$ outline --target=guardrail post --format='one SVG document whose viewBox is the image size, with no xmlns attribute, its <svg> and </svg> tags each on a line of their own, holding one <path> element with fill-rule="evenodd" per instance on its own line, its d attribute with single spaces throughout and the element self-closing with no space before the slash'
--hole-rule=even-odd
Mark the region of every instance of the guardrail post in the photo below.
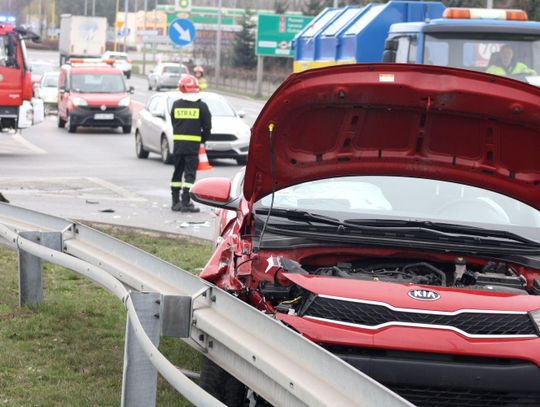
<svg viewBox="0 0 540 407">
<path fill-rule="evenodd" d="M 157 371 L 145 354 L 138 341 L 128 315 L 126 328 L 121 407 L 151 407 L 156 405 L 157 383 Z M 160 339 L 160 322 L 159 318 L 160 302 L 160 293 L 141 293 L 132 291 L 130 294 L 133 304 L 136 310 L 141 323 L 147 335 L 155 346 L 158 347 Z"/>
<path fill-rule="evenodd" d="M 42 265 L 43 260 L 20 249 L 18 251 L 19 279 L 19 303 L 21 306 L 26 305 L 38 305 L 43 303 Z M 30 231 L 20 233 L 21 237 L 55 250 L 62 251 L 62 234 L 59 232 L 40 232 Z"/>
</svg>

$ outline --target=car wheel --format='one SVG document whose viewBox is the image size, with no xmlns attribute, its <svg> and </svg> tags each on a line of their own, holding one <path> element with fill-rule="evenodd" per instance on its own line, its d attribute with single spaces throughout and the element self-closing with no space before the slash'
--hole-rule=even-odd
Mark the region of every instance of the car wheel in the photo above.
<svg viewBox="0 0 540 407">
<path fill-rule="evenodd" d="M 66 121 L 61 118 L 60 114 L 58 114 L 57 119 L 57 124 L 58 128 L 64 128 L 66 124 Z"/>
<path fill-rule="evenodd" d="M 136 156 L 141 159 L 147 159 L 149 155 L 149 151 L 145 150 L 142 142 L 142 138 L 138 130 L 137 130 L 135 134 L 135 140 Z"/>
<path fill-rule="evenodd" d="M 161 89 L 161 88 L 157 81 L 156 80 L 155 89 L 158 93 Z"/>
<path fill-rule="evenodd" d="M 130 134 L 132 130 L 132 126 L 130 125 L 128 126 L 122 126 L 122 130 L 124 134 Z"/>
<path fill-rule="evenodd" d="M 66 126 L 68 130 L 69 133 L 76 133 L 77 129 L 77 126 L 72 124 L 71 116 L 68 112 L 67 117 Z"/>
<path fill-rule="evenodd" d="M 238 165 L 243 166 L 245 166 L 247 163 L 247 156 L 240 156 L 242 157 L 238 157 L 235 159 Z"/>
<path fill-rule="evenodd" d="M 165 164 L 171 164 L 172 162 L 172 156 L 170 150 L 168 141 L 166 136 L 162 134 L 161 143 L 161 148 L 162 162 Z"/>
<path fill-rule="evenodd" d="M 247 388 L 238 380 L 209 359 L 203 356 L 199 384 L 201 387 L 229 407 L 244 407 L 246 402 L 247 392 Z"/>
<path fill-rule="evenodd" d="M 129 79 L 130 79 L 131 75 L 131 73 L 129 70 L 126 74 L 126 78 Z"/>
</svg>

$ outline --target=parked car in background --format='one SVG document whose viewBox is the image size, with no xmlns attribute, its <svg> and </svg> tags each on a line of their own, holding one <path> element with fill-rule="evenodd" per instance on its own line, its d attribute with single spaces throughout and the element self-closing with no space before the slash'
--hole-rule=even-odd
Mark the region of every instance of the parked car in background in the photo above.
<svg viewBox="0 0 540 407">
<path fill-rule="evenodd" d="M 57 71 L 58 67 L 50 63 L 41 61 L 29 61 L 28 65 L 31 72 L 31 77 L 32 85 L 34 90 L 34 94 L 37 94 L 37 88 L 40 81 L 44 73 Z"/>
<path fill-rule="evenodd" d="M 128 53 L 122 52 L 106 51 L 103 55 L 101 59 L 108 61 L 113 60 L 115 67 L 122 70 L 127 79 L 130 79 L 132 70 L 132 63 L 127 54 Z"/>
<path fill-rule="evenodd" d="M 400 64 L 357 64 L 318 69 L 291 75 L 270 98 L 252 128 L 249 157 L 245 171 L 234 178 L 206 178 L 198 180 L 189 191 L 195 201 L 218 208 L 219 230 L 214 253 L 199 276 L 241 299 L 329 351 L 419 407 L 511 407 L 540 406 L 540 195 L 536 187 L 540 182 L 540 89 L 522 82 L 479 72 L 436 66 Z M 205 356 L 199 384 L 228 405 L 245 406 L 246 388 L 234 377 Z"/>
<path fill-rule="evenodd" d="M 48 72 L 42 75 L 37 92 L 37 96 L 43 100 L 45 113 L 49 113 L 57 110 L 58 94 L 58 88 L 59 72 Z"/>
<path fill-rule="evenodd" d="M 235 159 L 239 165 L 245 165 L 249 146 L 250 130 L 248 125 L 242 120 L 243 114 L 236 112 L 223 96 L 209 92 L 200 92 L 201 99 L 207 104 L 212 115 L 212 130 L 206 144 L 208 159 L 229 158 Z M 147 158 L 150 152 L 160 154 L 164 163 L 170 163 L 172 159 L 171 154 L 173 150 L 173 132 L 171 123 L 170 112 L 174 101 L 181 97 L 181 92 L 164 92 L 152 96 L 148 101 L 144 109 L 140 111 L 135 130 L 136 155 L 140 158 Z"/>
<path fill-rule="evenodd" d="M 189 70 L 185 64 L 166 62 L 157 64 L 155 68 L 148 74 L 148 90 L 153 90 L 159 91 L 164 88 L 177 88 L 177 84 L 183 74 L 189 74 Z"/>
<path fill-rule="evenodd" d="M 101 61 L 93 62 L 71 59 L 71 63 L 62 66 L 59 78 L 58 113 L 58 127 L 62 128 L 67 127 L 69 133 L 73 133 L 80 127 L 121 127 L 124 133 L 130 133 L 132 126 L 132 114 L 130 94 L 135 90 L 126 86 L 122 71 Z"/>
</svg>

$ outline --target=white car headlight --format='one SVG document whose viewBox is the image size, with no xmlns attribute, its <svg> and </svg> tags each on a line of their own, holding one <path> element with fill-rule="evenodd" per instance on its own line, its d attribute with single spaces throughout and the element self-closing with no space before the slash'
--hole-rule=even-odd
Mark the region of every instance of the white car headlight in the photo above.
<svg viewBox="0 0 540 407">
<path fill-rule="evenodd" d="M 73 97 L 72 100 L 73 105 L 78 106 L 87 106 L 88 104 L 88 103 L 85 99 L 78 97 Z"/>
<path fill-rule="evenodd" d="M 540 332 L 540 309 L 538 309 L 534 311 L 530 311 L 529 314 L 531 318 L 536 325 L 538 331 Z"/>
<path fill-rule="evenodd" d="M 128 96 L 123 98 L 119 101 L 118 106 L 122 106 L 125 107 L 130 105 L 130 97 Z"/>
</svg>

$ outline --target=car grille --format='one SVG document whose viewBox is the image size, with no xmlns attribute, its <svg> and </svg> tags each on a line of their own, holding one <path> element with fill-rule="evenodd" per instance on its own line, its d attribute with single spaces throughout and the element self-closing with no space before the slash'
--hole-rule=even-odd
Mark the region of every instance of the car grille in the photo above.
<svg viewBox="0 0 540 407">
<path fill-rule="evenodd" d="M 384 305 L 347 301 L 338 299 L 315 296 L 312 301 L 302 313 L 302 316 L 319 318 L 337 322 L 375 328 L 384 324 L 394 323 L 396 325 L 431 325 L 435 328 L 448 327 L 447 329 L 456 329 L 469 336 L 515 336 L 520 335 L 537 336 L 537 331 L 532 321 L 527 314 L 484 313 L 480 312 L 465 312 L 454 315 L 450 315 L 394 310 Z"/>
<path fill-rule="evenodd" d="M 505 392 L 461 389 L 445 388 L 422 386 L 396 385 L 398 386 L 390 386 L 391 390 L 397 393 L 412 403 L 419 407 L 492 407 L 511 407 L 540 406 L 540 394 L 525 394 L 518 392 Z"/>
<path fill-rule="evenodd" d="M 208 141 L 233 141 L 237 140 L 237 137 L 235 135 L 231 134 L 225 134 L 213 133 L 209 136 Z"/>
<path fill-rule="evenodd" d="M 96 113 L 101 113 L 106 112 L 104 113 L 116 112 L 120 112 L 126 109 L 128 109 L 128 107 L 124 106 L 106 106 L 106 109 L 104 110 L 101 109 L 101 106 L 83 106 L 78 108 L 81 109 L 85 111 Z"/>
</svg>

